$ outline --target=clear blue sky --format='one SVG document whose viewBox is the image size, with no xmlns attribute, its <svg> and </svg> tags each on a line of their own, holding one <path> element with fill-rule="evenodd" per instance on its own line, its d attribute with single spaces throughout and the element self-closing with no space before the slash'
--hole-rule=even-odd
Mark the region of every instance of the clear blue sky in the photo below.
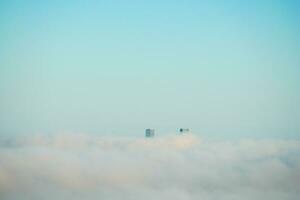
<svg viewBox="0 0 300 200">
<path fill-rule="evenodd" d="M 180 127 L 189 127 L 195 132 L 206 137 L 230 138 L 251 137 L 279 137 L 300 138 L 300 2 L 291 0 L 203 1 L 190 0 L 184 1 L 159 0 L 139 1 L 113 1 L 109 0 L 79 1 L 30 1 L 1 0 L 0 5 L 0 134 L 11 135 L 38 133 L 50 133 L 63 131 L 89 133 L 120 135 L 134 135 L 143 134 L 144 128 L 151 127 L 162 133 L 171 132 Z"/>
</svg>

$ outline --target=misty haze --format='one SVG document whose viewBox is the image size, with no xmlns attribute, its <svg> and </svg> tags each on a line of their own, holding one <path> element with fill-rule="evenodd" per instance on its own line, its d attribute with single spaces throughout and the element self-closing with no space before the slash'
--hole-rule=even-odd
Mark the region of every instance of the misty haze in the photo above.
<svg viewBox="0 0 300 200">
<path fill-rule="evenodd" d="M 188 0 L 184 1 L 164 0 L 137 1 L 133 0 L 0 0 L 0 200 L 300 200 L 300 0 Z"/>
</svg>

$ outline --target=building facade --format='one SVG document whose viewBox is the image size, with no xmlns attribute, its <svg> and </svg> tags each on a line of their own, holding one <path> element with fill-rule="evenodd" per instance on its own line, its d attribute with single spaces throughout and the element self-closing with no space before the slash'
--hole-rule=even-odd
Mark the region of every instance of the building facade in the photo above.
<svg viewBox="0 0 300 200">
<path fill-rule="evenodd" d="M 145 132 L 145 137 L 149 138 L 154 137 L 155 133 L 154 129 L 146 129 Z"/>
</svg>

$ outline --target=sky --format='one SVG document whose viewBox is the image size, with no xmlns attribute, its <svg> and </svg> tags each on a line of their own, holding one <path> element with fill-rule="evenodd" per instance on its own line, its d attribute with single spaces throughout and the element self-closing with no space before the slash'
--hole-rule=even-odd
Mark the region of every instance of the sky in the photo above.
<svg viewBox="0 0 300 200">
<path fill-rule="evenodd" d="M 137 1 L 104 1 L 68 1 L 0 0 L 0 135 L 18 136 L 37 133 L 73 132 L 115 136 L 143 136 L 145 127 L 155 128 L 158 134 L 175 132 L 182 127 L 186 127 L 201 136 L 210 138 L 300 138 L 300 38 L 300 2 L 291 0 L 260 0 L 246 1 L 228 0 L 198 1 L 194 0 L 178 1 L 165 0 Z"/>
</svg>

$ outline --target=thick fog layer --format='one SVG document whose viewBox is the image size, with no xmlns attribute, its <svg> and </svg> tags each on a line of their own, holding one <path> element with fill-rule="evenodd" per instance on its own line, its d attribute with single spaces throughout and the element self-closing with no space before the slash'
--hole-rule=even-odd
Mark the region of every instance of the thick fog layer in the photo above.
<svg viewBox="0 0 300 200">
<path fill-rule="evenodd" d="M 191 134 L 148 139 L 118 138 L 110 137 L 102 138 L 91 136 L 69 134 L 47 137 L 19 138 L 1 141 L 0 154 L 0 200 L 7 200 L 92 200 L 97 199 L 106 200 L 200 200 L 254 200 L 295 200 L 300 198 L 300 142 L 289 140 L 242 140 L 233 142 L 225 141 L 204 141 Z"/>
</svg>

